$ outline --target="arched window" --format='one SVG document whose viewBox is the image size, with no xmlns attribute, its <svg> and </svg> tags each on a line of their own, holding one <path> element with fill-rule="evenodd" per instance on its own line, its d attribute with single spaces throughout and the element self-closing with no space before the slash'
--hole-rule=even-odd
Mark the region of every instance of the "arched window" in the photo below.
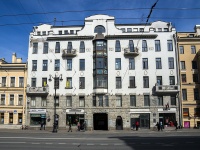
<svg viewBox="0 0 200 150">
<path fill-rule="evenodd" d="M 115 46 L 115 50 L 116 52 L 120 52 L 121 50 L 120 41 L 118 40 L 116 40 Z"/>
<path fill-rule="evenodd" d="M 100 33 L 105 33 L 105 29 L 104 26 L 99 25 L 95 27 L 94 32 L 95 33 L 102 34 Z"/>
</svg>

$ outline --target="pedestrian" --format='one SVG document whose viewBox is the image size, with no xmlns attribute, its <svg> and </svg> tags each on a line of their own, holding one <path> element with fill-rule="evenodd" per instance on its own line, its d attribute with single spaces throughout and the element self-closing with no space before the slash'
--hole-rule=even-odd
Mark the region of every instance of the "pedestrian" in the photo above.
<svg viewBox="0 0 200 150">
<path fill-rule="evenodd" d="M 77 130 L 80 131 L 80 122 L 78 122 L 77 125 Z"/>
<path fill-rule="evenodd" d="M 134 131 L 135 128 L 135 123 L 133 121 L 132 127 Z"/>
<path fill-rule="evenodd" d="M 136 125 L 136 131 L 137 131 L 139 126 L 139 122 L 137 120 Z"/>
<path fill-rule="evenodd" d="M 68 132 L 71 131 L 72 133 L 71 123 L 69 123 L 69 127 Z"/>
<path fill-rule="evenodd" d="M 160 129 L 162 132 L 163 126 L 162 121 L 160 121 Z"/>
<path fill-rule="evenodd" d="M 175 130 L 179 129 L 178 128 L 178 124 L 177 121 L 175 121 L 174 126 L 175 126 Z"/>
<path fill-rule="evenodd" d="M 156 127 L 157 125 L 157 130 L 160 131 L 160 125 L 157 121 Z"/>
<path fill-rule="evenodd" d="M 41 121 L 40 125 L 41 123 L 40 130 L 42 130 L 43 126 L 43 121 Z"/>
</svg>

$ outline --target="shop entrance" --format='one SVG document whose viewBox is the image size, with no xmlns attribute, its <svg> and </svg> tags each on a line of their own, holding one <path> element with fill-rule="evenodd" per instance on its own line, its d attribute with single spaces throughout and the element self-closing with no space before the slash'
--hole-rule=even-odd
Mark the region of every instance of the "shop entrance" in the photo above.
<svg viewBox="0 0 200 150">
<path fill-rule="evenodd" d="M 116 130 L 123 130 L 123 121 L 121 116 L 117 116 L 116 121 Z"/>
<path fill-rule="evenodd" d="M 105 113 L 96 113 L 94 114 L 93 115 L 93 124 L 94 130 L 108 130 L 108 115 Z"/>
<path fill-rule="evenodd" d="M 164 122 L 162 123 L 166 126 L 174 126 L 175 120 L 176 122 L 176 117 L 175 113 L 160 113 L 159 116 L 159 122 Z"/>
</svg>

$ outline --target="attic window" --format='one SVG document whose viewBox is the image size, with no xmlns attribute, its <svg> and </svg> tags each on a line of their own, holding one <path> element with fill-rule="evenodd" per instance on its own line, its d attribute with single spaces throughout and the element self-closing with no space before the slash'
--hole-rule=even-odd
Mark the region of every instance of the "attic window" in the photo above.
<svg viewBox="0 0 200 150">
<path fill-rule="evenodd" d="M 189 37 L 194 37 L 194 34 L 189 34 Z"/>
<path fill-rule="evenodd" d="M 94 30 L 94 33 L 99 33 L 97 34 L 105 33 L 105 29 L 104 26 L 98 25 L 100 26 L 96 26 Z"/>
<path fill-rule="evenodd" d="M 164 28 L 164 32 L 168 32 L 168 28 Z"/>
</svg>

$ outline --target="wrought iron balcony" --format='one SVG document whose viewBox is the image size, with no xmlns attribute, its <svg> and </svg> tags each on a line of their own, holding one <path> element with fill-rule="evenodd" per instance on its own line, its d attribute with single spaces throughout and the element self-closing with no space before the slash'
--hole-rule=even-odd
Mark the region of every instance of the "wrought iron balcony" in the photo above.
<svg viewBox="0 0 200 150">
<path fill-rule="evenodd" d="M 133 47 L 135 48 L 132 50 L 129 48 L 125 48 L 124 51 L 124 55 L 127 56 L 135 56 L 139 55 L 139 51 L 137 47 Z"/>
<path fill-rule="evenodd" d="M 156 86 L 155 91 L 157 93 L 176 93 L 180 91 L 180 86 L 178 85 L 157 85 L 158 84 L 156 84 L 155 88 Z"/>
<path fill-rule="evenodd" d="M 62 57 L 75 57 L 77 54 L 76 49 L 69 50 L 65 49 L 63 49 L 62 52 Z"/>
<path fill-rule="evenodd" d="M 45 87 L 27 87 L 27 95 L 48 95 L 49 91 L 49 87 L 47 86 Z"/>
</svg>

